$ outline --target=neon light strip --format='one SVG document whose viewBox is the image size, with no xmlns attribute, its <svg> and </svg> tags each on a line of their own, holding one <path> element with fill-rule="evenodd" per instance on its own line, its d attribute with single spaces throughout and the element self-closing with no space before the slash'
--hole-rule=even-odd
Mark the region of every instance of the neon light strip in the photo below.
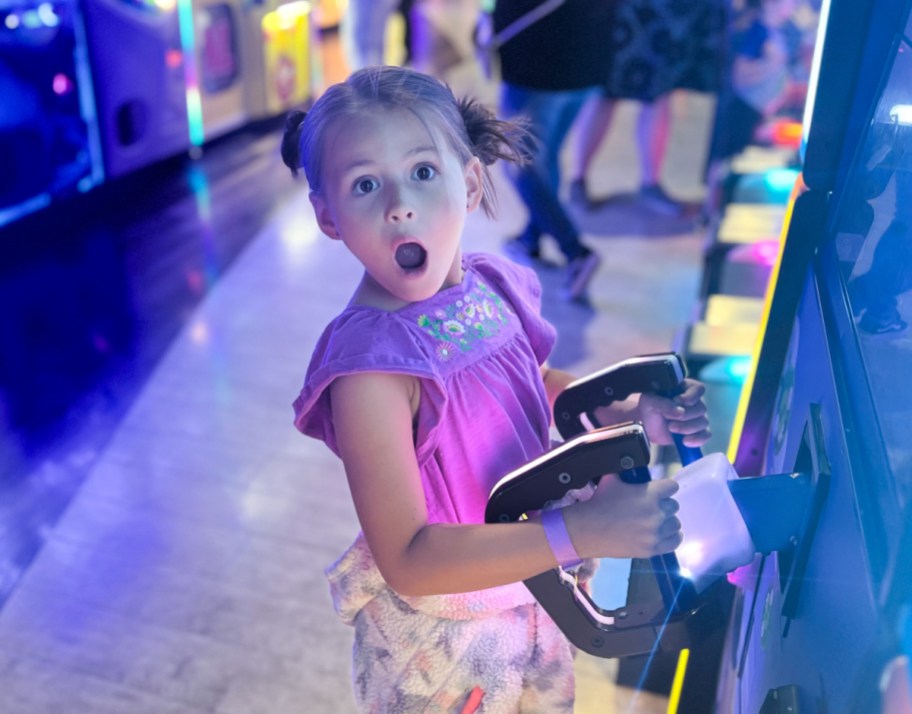
<svg viewBox="0 0 912 714">
<path fill-rule="evenodd" d="M 811 129 L 813 113 L 821 62 L 824 46 L 830 9 L 830 0 L 823 0 L 818 16 L 817 38 L 815 44 L 802 121 L 804 127 L 800 152 L 802 163 L 804 160 L 804 154 L 807 142 Z"/>
<path fill-rule="evenodd" d="M 183 55 L 189 137 L 192 146 L 201 146 L 204 140 L 203 117 L 199 87 L 198 72 L 195 45 L 195 37 L 193 9 L 191 0 L 178 0 L 178 15 L 181 45 Z"/>
<path fill-rule="evenodd" d="M 780 235 L 779 248 L 765 292 L 763 309 L 757 334 L 751 357 L 751 367 L 743 383 L 737 408 L 732 427 L 727 454 L 731 464 L 735 462 L 756 374 L 757 366 L 768 325 L 773 297 L 779 274 L 787 236 L 795 201 L 804 189 L 804 183 L 799 173 L 788 203 Z"/>
<path fill-rule="evenodd" d="M 86 191 L 93 185 L 102 183 L 104 179 L 104 172 L 102 156 L 102 147 L 92 78 L 90 61 L 88 55 L 88 46 L 82 14 L 77 12 L 73 17 L 73 28 L 76 40 L 73 52 L 75 67 L 75 72 L 78 84 L 78 95 L 81 115 L 86 125 L 91 169 L 91 185 L 80 182 L 79 186 L 80 190 Z"/>
<path fill-rule="evenodd" d="M 676 714 L 678 709 L 690 652 L 685 648 L 680 651 L 670 694 L 667 714 Z"/>
</svg>

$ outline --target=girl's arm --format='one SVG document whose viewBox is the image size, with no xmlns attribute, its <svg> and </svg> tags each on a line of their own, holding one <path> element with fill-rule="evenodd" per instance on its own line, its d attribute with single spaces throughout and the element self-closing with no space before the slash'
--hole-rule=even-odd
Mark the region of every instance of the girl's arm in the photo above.
<svg viewBox="0 0 912 714">
<path fill-rule="evenodd" d="M 423 490 L 413 443 L 412 423 L 419 385 L 412 377 L 364 372 L 335 380 L 331 389 L 334 426 L 358 518 L 380 572 L 391 587 L 402 595 L 423 595 L 472 591 L 519 581 L 554 567 L 556 563 L 538 518 L 516 523 L 473 525 L 428 524 Z M 569 531 L 578 553 L 584 557 L 644 557 L 673 549 L 679 543 L 679 528 L 670 497 L 678 486 L 669 480 L 633 487 L 605 478 L 593 499 L 564 509 Z"/>
</svg>

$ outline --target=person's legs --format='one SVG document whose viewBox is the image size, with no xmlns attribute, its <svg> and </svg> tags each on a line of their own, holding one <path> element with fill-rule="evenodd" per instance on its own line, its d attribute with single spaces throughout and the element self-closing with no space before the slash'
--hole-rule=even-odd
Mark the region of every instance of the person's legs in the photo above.
<svg viewBox="0 0 912 714">
<path fill-rule="evenodd" d="M 590 201 L 586 184 L 586 179 L 593 160 L 611 125 L 616 104 L 615 100 L 602 95 L 596 95 L 586 101 L 580 111 L 576 121 L 571 156 L 571 173 L 570 196 L 574 202 L 586 204 Z"/>
<path fill-rule="evenodd" d="M 353 69 L 359 69 L 368 66 L 380 65 L 384 63 L 386 27 L 390 16 L 397 6 L 397 0 L 352 0 L 349 4 L 347 19 L 343 22 L 344 32 L 349 42 L 350 63 Z"/>
<path fill-rule="evenodd" d="M 668 142 L 670 123 L 670 105 L 667 94 L 651 102 L 642 104 L 637 123 L 637 136 L 641 173 L 641 185 L 646 186 L 660 184 L 662 166 Z"/>
<path fill-rule="evenodd" d="M 908 326 L 900 315 L 898 308 L 898 295 L 909 289 L 910 280 L 909 259 L 910 250 L 909 227 L 902 218 L 894 218 L 879 240 L 874 250 L 870 269 L 863 277 L 866 290 L 866 312 L 859 322 L 859 327 L 867 332 L 879 333 L 903 330 Z"/>
<path fill-rule="evenodd" d="M 533 259 L 539 256 L 539 241 L 542 234 L 550 234 L 557 242 L 567 261 L 568 274 L 566 292 L 570 299 L 581 298 L 599 263 L 599 257 L 580 242 L 579 233 L 561 204 L 558 195 L 560 182 L 559 157 L 562 144 L 581 106 L 591 92 L 587 90 L 561 92 L 539 91 L 503 83 L 501 97 L 501 113 L 506 117 L 522 115 L 528 119 L 530 131 L 536 140 L 530 164 L 522 167 L 510 167 L 508 173 L 519 195 L 529 211 L 529 223 L 517 240 Z"/>
<path fill-rule="evenodd" d="M 560 148 L 571 124 L 586 96 L 587 92 L 554 92 L 533 90 L 503 83 L 500 109 L 505 117 L 524 116 L 529 120 L 529 128 L 536 140 L 532 160 L 528 165 L 512 169 L 509 174 L 530 215 L 529 226 L 523 235 L 531 248 L 531 238 L 546 233 L 554 237 L 568 261 L 586 252 L 579 240 L 578 232 L 558 199 Z"/>
<path fill-rule="evenodd" d="M 681 204 L 667 194 L 661 185 L 661 174 L 670 132 L 670 104 L 668 95 L 663 95 L 651 102 L 642 104 L 638 118 L 636 131 L 641 173 L 640 198 L 653 210 L 668 215 L 675 215 L 681 212 L 682 208 Z"/>
</svg>

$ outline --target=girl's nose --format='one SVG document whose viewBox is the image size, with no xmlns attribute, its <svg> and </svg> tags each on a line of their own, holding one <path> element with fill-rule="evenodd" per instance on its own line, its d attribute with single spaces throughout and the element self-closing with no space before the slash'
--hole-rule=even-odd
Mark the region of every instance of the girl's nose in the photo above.
<svg viewBox="0 0 912 714">
<path fill-rule="evenodd" d="M 401 189 L 395 188 L 391 188 L 387 212 L 387 220 L 394 223 L 409 221 L 415 218 L 415 211 Z"/>
</svg>

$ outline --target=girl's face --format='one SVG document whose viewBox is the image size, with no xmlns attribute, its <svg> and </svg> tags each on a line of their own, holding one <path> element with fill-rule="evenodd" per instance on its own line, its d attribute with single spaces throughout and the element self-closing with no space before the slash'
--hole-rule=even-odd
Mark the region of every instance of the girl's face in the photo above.
<svg viewBox="0 0 912 714">
<path fill-rule="evenodd" d="M 324 149 L 322 191 L 310 195 L 320 229 L 329 237 L 341 240 L 366 269 L 365 284 L 367 301 L 392 309 L 429 298 L 441 290 L 462 282 L 461 237 L 467 213 L 479 205 L 482 195 L 482 167 L 475 156 L 464 166 L 440 133 L 426 126 L 410 110 L 383 110 L 345 120 L 328 132 Z"/>
</svg>

